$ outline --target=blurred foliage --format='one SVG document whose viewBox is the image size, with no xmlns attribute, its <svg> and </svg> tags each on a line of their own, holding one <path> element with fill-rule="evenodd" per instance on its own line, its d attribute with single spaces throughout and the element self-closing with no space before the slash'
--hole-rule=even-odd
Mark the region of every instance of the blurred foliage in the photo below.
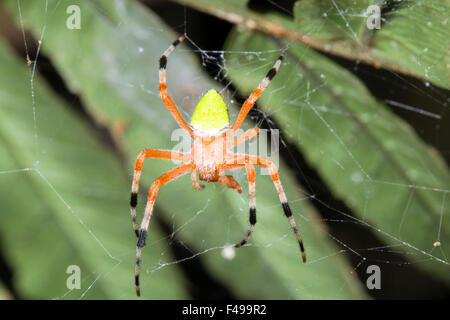
<svg viewBox="0 0 450 320">
<path fill-rule="evenodd" d="M 450 60 L 448 53 L 448 35 L 450 31 L 448 16 L 450 5 L 449 0 L 407 0 L 403 1 L 387 0 L 312 0 L 286 1 L 293 3 L 292 12 L 286 10 L 270 11 L 258 10 L 258 5 L 265 1 L 249 0 L 175 0 L 178 2 L 217 16 L 233 23 L 241 24 L 250 29 L 260 31 L 270 36 L 281 37 L 294 40 L 325 52 L 351 59 L 362 61 L 380 67 L 423 78 L 441 87 L 450 88 L 450 79 L 448 75 L 448 67 Z M 371 30 L 366 27 L 367 17 L 374 12 L 367 9 L 372 5 L 378 5 L 382 15 L 381 30 Z M 273 7 L 281 8 L 273 2 Z"/>
<path fill-rule="evenodd" d="M 316 52 L 300 44 L 292 44 L 285 59 L 291 68 L 282 68 L 272 85 L 279 90 L 261 98 L 259 105 L 279 123 L 283 124 L 284 131 L 317 169 L 335 193 L 348 204 L 357 218 L 374 226 L 382 227 L 380 235 L 386 243 L 395 244 L 404 242 L 411 246 L 421 249 L 430 248 L 436 240 L 436 232 L 422 232 L 426 230 L 434 230 L 439 225 L 450 183 L 450 176 L 444 162 L 437 152 L 424 144 L 411 127 L 373 98 L 361 82 L 352 74 Z M 231 52 L 244 50 L 254 52 L 279 48 L 281 44 L 251 32 L 234 32 L 229 38 L 225 49 Z M 226 60 L 230 69 L 229 77 L 242 92 L 250 93 L 260 78 L 264 76 L 264 71 L 249 72 L 245 66 L 257 57 L 246 58 L 247 64 L 227 55 Z M 431 260 L 420 265 L 450 281 L 449 265 Z M 450 224 L 444 224 L 440 230 L 442 239 L 450 239 Z M 403 186 L 434 186 L 443 190 L 407 188 Z M 450 247 L 444 246 L 445 256 L 450 254 Z M 302 81 L 290 81 L 299 77 Z M 299 96 L 304 99 L 298 101 Z"/>
<path fill-rule="evenodd" d="M 0 206 L 2 247 L 13 269 L 18 292 L 24 298 L 43 298 L 130 299 L 135 297 L 134 286 L 135 239 L 129 217 L 128 198 L 135 156 L 144 148 L 172 149 L 171 133 L 178 126 L 160 100 L 158 93 L 158 58 L 177 36 L 152 12 L 135 1 L 92 1 L 44 0 L 22 3 L 19 16 L 17 0 L 8 0 L 3 4 L 15 18 L 18 26 L 23 22 L 37 40 L 43 35 L 42 51 L 51 61 L 70 90 L 79 96 L 89 115 L 118 138 L 114 152 L 93 132 L 88 123 L 55 94 L 32 67 L 17 59 L 5 43 L 1 42 L 0 71 L 0 143 L 4 156 L 0 157 Z M 418 264 L 448 282 L 448 265 L 425 255 L 434 241 L 441 212 L 443 192 L 402 188 L 395 185 L 422 185 L 450 189 L 448 171 L 437 153 L 421 142 L 408 125 L 375 100 L 355 77 L 323 56 L 300 43 L 289 43 L 288 54 L 279 74 L 261 99 L 261 108 L 273 116 L 286 134 L 318 169 L 334 192 L 347 202 L 361 223 L 369 222 L 387 244 L 399 244 L 420 249 L 427 261 Z M 188 175 L 164 187 L 157 196 L 155 214 L 173 227 L 174 235 L 167 238 L 157 224 L 151 223 L 143 258 L 141 281 L 143 298 L 176 299 L 189 297 L 185 275 L 171 253 L 171 241 L 177 241 L 192 250 L 194 258 L 202 261 L 211 275 L 228 288 L 237 298 L 258 299 L 302 299 L 365 298 L 366 294 L 342 252 L 326 231 L 326 226 L 312 207 L 287 166 L 280 163 L 280 175 L 306 245 L 308 263 L 302 265 L 297 244 L 279 204 L 275 190 L 268 176 L 257 176 L 258 223 L 250 245 L 237 251 L 234 260 L 225 260 L 221 254 L 223 247 L 241 240 L 248 228 L 248 199 L 244 171 L 238 171 L 235 176 L 244 188 L 242 195 L 212 184 L 200 192 L 193 189 Z M 285 45 L 287 39 L 235 29 L 225 44 L 228 76 L 243 95 L 255 88 Z M 205 72 L 186 45 L 182 44 L 168 61 L 168 89 L 184 116 L 189 117 L 200 96 L 210 88 L 221 89 Z M 400 69 L 442 86 L 448 85 L 439 63 L 428 73 L 408 62 L 401 64 L 403 52 L 393 55 L 380 46 L 373 50 L 383 67 L 392 68 L 392 63 L 398 63 Z M 147 160 L 144 166 L 138 215 L 142 216 L 147 188 L 155 178 L 173 166 L 170 162 Z M 65 268 L 74 264 L 80 266 L 82 273 L 82 290 L 67 291 Z M 73 31 L 66 28 L 66 7 L 78 3 L 82 12 L 82 29 Z M 360 54 L 351 38 L 344 38 L 331 52 L 354 59 Z M 230 13 L 245 2 L 234 0 L 216 5 Z M 213 13 L 212 1 L 182 1 Z M 444 252 L 449 255 L 448 224 L 443 224 L 441 232 Z M 236 52 L 268 52 L 258 65 L 252 63 L 253 54 L 232 54 Z M 413 40 L 402 36 L 400 23 L 392 32 L 406 44 Z M 434 45 L 428 45 L 430 52 L 441 52 L 440 32 Z M 334 42 L 327 35 L 314 35 L 322 45 Z M 332 108 L 347 116 L 321 112 L 317 106 Z M 405 202 L 413 191 L 414 195 L 404 220 Z M 284 28 L 281 17 L 274 17 L 271 23 Z M 403 226 L 400 239 L 390 236 L 397 233 L 399 224 Z M 311 10 L 315 7 L 311 1 L 299 1 Z M 291 101 L 293 92 L 303 101 Z M 391 181 L 393 185 L 377 184 L 376 181 Z M 342 53 L 341 47 L 348 47 L 351 54 Z M 232 105 L 231 116 L 235 115 L 238 106 Z M 125 159 L 125 166 L 121 165 L 121 154 Z"/>
</svg>

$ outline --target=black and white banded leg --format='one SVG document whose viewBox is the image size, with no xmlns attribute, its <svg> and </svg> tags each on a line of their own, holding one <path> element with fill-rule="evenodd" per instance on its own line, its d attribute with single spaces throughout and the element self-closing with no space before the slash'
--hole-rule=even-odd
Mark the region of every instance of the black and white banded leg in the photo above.
<svg viewBox="0 0 450 320">
<path fill-rule="evenodd" d="M 247 243 L 250 238 L 255 226 L 256 222 L 256 205 L 255 174 L 255 170 L 253 165 L 246 165 L 246 169 L 249 186 L 249 217 L 250 227 L 244 239 L 239 243 L 234 246 L 237 248 L 243 246 Z"/>
<path fill-rule="evenodd" d="M 153 149 L 144 149 L 138 156 L 135 163 L 135 167 L 132 185 L 131 189 L 130 204 L 130 210 L 133 228 L 134 231 L 137 237 L 139 237 L 138 227 L 136 219 L 136 208 L 138 200 L 139 183 L 144 162 L 145 158 L 157 158 L 162 159 L 184 161 L 189 161 L 189 154 L 186 154 L 174 151 L 159 150 Z"/>
<path fill-rule="evenodd" d="M 281 53 L 279 57 L 276 61 L 272 68 L 271 68 L 267 74 L 260 83 L 258 87 L 254 90 L 246 100 L 242 106 L 240 111 L 233 125 L 227 134 L 231 137 L 235 134 L 237 130 L 242 124 L 247 116 L 247 115 L 254 105 L 256 101 L 264 90 L 267 87 L 278 71 L 281 65 L 285 53 Z"/>
<path fill-rule="evenodd" d="M 159 88 L 161 98 L 163 102 L 166 106 L 169 111 L 182 129 L 183 129 L 189 133 L 192 138 L 193 136 L 193 131 L 191 127 L 187 124 L 179 112 L 173 101 L 167 92 L 166 75 L 167 60 L 170 53 L 172 53 L 176 46 L 180 43 L 185 39 L 185 34 L 173 42 L 169 47 L 163 54 L 160 59 L 159 78 L 160 83 Z"/>
</svg>

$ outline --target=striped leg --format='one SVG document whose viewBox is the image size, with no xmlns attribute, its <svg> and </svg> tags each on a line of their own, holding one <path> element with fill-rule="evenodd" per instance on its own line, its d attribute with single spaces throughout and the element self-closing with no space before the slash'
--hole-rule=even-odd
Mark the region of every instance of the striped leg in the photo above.
<svg viewBox="0 0 450 320">
<path fill-rule="evenodd" d="M 277 60 L 272 68 L 267 74 L 266 76 L 259 85 L 257 89 L 251 93 L 251 94 L 244 103 L 240 111 L 236 120 L 231 128 L 228 133 L 230 137 L 234 135 L 237 130 L 241 126 L 247 115 L 263 91 L 268 85 L 272 79 L 276 74 L 281 64 L 284 54 L 283 52 Z"/>
<path fill-rule="evenodd" d="M 275 165 L 269 160 L 261 157 L 257 157 L 258 159 L 258 164 L 267 167 L 276 189 L 286 217 L 287 217 L 296 236 L 300 247 L 303 262 L 306 262 L 306 256 L 304 248 L 302 239 L 300 235 L 293 216 L 280 180 L 279 177 L 278 171 Z"/>
<path fill-rule="evenodd" d="M 193 166 L 190 162 L 189 164 L 185 164 L 175 168 L 156 179 L 150 189 L 147 203 L 143 220 L 142 220 L 137 243 L 136 252 L 135 280 L 136 290 L 137 296 L 140 296 L 139 276 L 140 272 L 140 263 L 141 259 L 142 249 L 145 245 L 146 235 L 148 230 L 149 224 L 152 214 L 154 204 L 158 190 L 165 184 L 178 177 L 183 175 L 187 173 L 193 169 Z"/>
<path fill-rule="evenodd" d="M 185 121 L 182 117 L 168 93 L 167 94 L 166 75 L 167 59 L 170 54 L 180 42 L 181 42 L 185 39 L 185 35 L 183 35 L 173 42 L 173 43 L 163 54 L 160 59 L 159 80 L 160 82 L 159 89 L 162 101 L 166 106 L 169 111 L 175 119 L 181 128 L 187 131 L 193 137 L 193 131 L 189 125 Z"/>
<path fill-rule="evenodd" d="M 160 150 L 148 149 L 144 149 L 139 155 L 135 163 L 135 167 L 133 181 L 131 190 L 130 205 L 130 209 L 133 227 L 137 237 L 139 236 L 138 231 L 136 220 L 136 210 L 138 195 L 139 183 L 143 165 L 145 158 L 149 158 L 172 159 L 180 161 L 187 161 L 190 159 L 190 155 L 172 151 Z"/>
<path fill-rule="evenodd" d="M 253 165 L 246 165 L 247 176 L 249 183 L 249 217 L 250 227 L 244 239 L 239 243 L 235 245 L 236 249 L 246 244 L 251 236 L 252 233 L 254 229 L 254 227 L 256 223 L 256 209 L 255 186 L 255 171 Z"/>
<path fill-rule="evenodd" d="M 272 180 L 274 184 L 276 189 L 285 214 L 288 219 L 295 234 L 297 238 L 300 248 L 303 262 L 306 262 L 306 256 L 302 239 L 300 235 L 293 216 L 280 180 L 277 168 L 270 160 L 262 157 L 257 156 L 243 155 L 234 155 L 227 160 L 236 163 L 255 164 L 261 166 L 267 167 L 269 171 Z"/>
</svg>

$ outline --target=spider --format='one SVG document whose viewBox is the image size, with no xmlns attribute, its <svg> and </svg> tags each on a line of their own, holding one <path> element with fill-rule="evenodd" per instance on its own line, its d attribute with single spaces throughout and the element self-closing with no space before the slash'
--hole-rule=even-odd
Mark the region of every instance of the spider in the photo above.
<svg viewBox="0 0 450 320">
<path fill-rule="evenodd" d="M 130 205 L 133 228 L 137 237 L 135 276 L 136 294 L 140 296 L 139 280 L 141 255 L 158 190 L 167 183 L 190 172 L 193 187 L 198 190 L 205 188 L 197 182 L 197 173 L 201 181 L 221 183 L 241 193 L 242 189 L 233 176 L 225 174 L 225 170 L 231 170 L 236 168 L 245 167 L 249 186 L 249 217 L 250 227 L 244 239 L 234 247 L 241 247 L 247 243 L 254 229 L 256 222 L 255 177 L 254 165 L 266 167 L 273 181 L 284 211 L 297 238 L 300 248 L 303 262 L 307 262 L 303 243 L 281 184 L 276 166 L 268 159 L 262 157 L 228 152 L 228 150 L 245 141 L 258 136 L 259 128 L 250 129 L 237 138 L 233 137 L 262 92 L 276 74 L 281 64 L 284 54 L 282 53 L 255 91 L 245 101 L 233 125 L 230 127 L 227 107 L 221 96 L 214 90 L 208 91 L 200 100 L 195 109 L 189 126 L 184 120 L 167 92 L 166 79 L 166 72 L 167 58 L 177 45 L 185 39 L 185 34 L 176 40 L 163 54 L 160 59 L 159 78 L 160 83 L 159 88 L 161 99 L 180 127 L 188 132 L 193 142 L 190 153 L 153 149 L 145 149 L 137 157 L 131 191 Z M 173 159 L 185 163 L 165 173 L 155 180 L 149 191 L 147 203 L 139 232 L 136 220 L 136 210 L 139 182 L 145 158 Z"/>
</svg>

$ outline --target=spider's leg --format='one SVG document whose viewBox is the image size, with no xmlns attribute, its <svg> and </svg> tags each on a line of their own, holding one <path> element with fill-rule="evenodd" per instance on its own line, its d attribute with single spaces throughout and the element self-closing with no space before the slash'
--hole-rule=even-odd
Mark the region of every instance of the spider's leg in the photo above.
<svg viewBox="0 0 450 320">
<path fill-rule="evenodd" d="M 236 249 L 246 244 L 251 236 L 252 233 L 254 229 L 254 227 L 256 223 L 256 199 L 255 194 L 256 190 L 255 189 L 255 171 L 253 165 L 246 165 L 247 176 L 249 184 L 249 209 L 250 207 L 249 217 L 250 227 L 244 239 L 239 243 L 235 245 Z"/>
<path fill-rule="evenodd" d="M 221 183 L 228 187 L 228 188 L 235 189 L 238 193 L 242 193 L 242 189 L 239 184 L 234 178 L 232 175 L 225 175 L 225 169 L 230 170 L 237 167 L 242 167 L 242 165 L 239 165 L 235 166 L 231 166 L 227 167 L 225 166 L 220 168 L 219 171 L 219 176 L 217 181 L 215 182 L 220 183 Z"/>
<path fill-rule="evenodd" d="M 303 262 L 306 262 L 306 256 L 302 239 L 300 235 L 293 216 L 280 180 L 277 168 L 270 160 L 259 156 L 241 155 L 233 155 L 229 154 L 228 162 L 239 163 L 251 164 L 255 164 L 259 166 L 263 166 L 268 168 L 271 178 L 275 186 L 286 217 L 287 217 L 294 232 L 298 241 L 300 248 Z"/>
<path fill-rule="evenodd" d="M 276 189 L 286 217 L 287 217 L 296 236 L 300 247 L 303 262 L 306 262 L 306 256 L 302 239 L 300 235 L 293 216 L 289 205 L 279 177 L 278 171 L 275 165 L 268 159 L 261 157 L 257 157 L 257 164 L 268 168 L 271 178 L 274 184 Z"/>
<path fill-rule="evenodd" d="M 137 243 L 136 252 L 135 278 L 136 292 L 139 297 L 140 295 L 139 277 L 140 271 L 140 265 L 142 249 L 145 245 L 146 235 L 148 230 L 149 224 L 152 214 L 154 204 L 158 190 L 165 184 L 176 178 L 181 176 L 187 173 L 193 169 L 193 165 L 190 163 L 188 163 L 175 168 L 157 178 L 154 182 L 151 187 L 148 195 L 148 199 L 143 220 L 142 220 Z"/>
<path fill-rule="evenodd" d="M 259 135 L 259 133 L 260 129 L 256 127 L 251 129 L 250 129 L 245 132 L 241 135 L 231 140 L 227 141 L 227 145 L 226 146 L 227 150 L 236 146 L 239 144 L 245 142 L 243 141 L 249 140 Z"/>
<path fill-rule="evenodd" d="M 160 83 L 159 88 L 161 98 L 163 102 L 169 111 L 175 119 L 180 127 L 187 131 L 192 138 L 193 135 L 193 131 L 189 125 L 185 121 L 182 117 L 175 105 L 173 101 L 167 92 L 166 77 L 166 73 L 167 59 L 170 54 L 180 42 L 181 42 L 185 39 L 185 35 L 183 35 L 173 42 L 173 43 L 163 54 L 160 59 L 159 78 Z"/>
<path fill-rule="evenodd" d="M 198 190 L 200 190 L 204 188 L 205 186 L 198 183 L 196 178 L 197 172 L 197 171 L 198 170 L 194 169 L 191 174 L 191 178 L 193 185 L 194 188 Z"/>
<path fill-rule="evenodd" d="M 190 159 L 189 154 L 186 154 L 178 152 L 162 150 L 146 149 L 139 154 L 135 163 L 135 167 L 133 181 L 131 190 L 130 205 L 130 209 L 133 227 L 137 237 L 139 236 L 138 231 L 136 220 L 136 210 L 138 194 L 139 184 L 141 174 L 143 165 L 145 158 L 149 158 L 171 159 L 181 161 L 189 161 Z"/>
<path fill-rule="evenodd" d="M 247 115 L 263 91 L 268 85 L 272 79 L 276 74 L 281 64 L 284 54 L 283 52 L 277 60 L 274 65 L 270 70 L 265 77 L 261 82 L 255 91 L 254 90 L 244 103 L 238 115 L 236 120 L 231 128 L 227 133 L 229 137 L 233 136 L 237 130 L 241 126 Z"/>
<path fill-rule="evenodd" d="M 219 183 L 221 183 L 225 185 L 229 188 L 234 189 L 239 193 L 243 192 L 242 191 L 242 189 L 239 184 L 234 178 L 232 175 L 222 175 L 224 176 L 219 176 L 219 177 L 217 181 Z"/>
</svg>

